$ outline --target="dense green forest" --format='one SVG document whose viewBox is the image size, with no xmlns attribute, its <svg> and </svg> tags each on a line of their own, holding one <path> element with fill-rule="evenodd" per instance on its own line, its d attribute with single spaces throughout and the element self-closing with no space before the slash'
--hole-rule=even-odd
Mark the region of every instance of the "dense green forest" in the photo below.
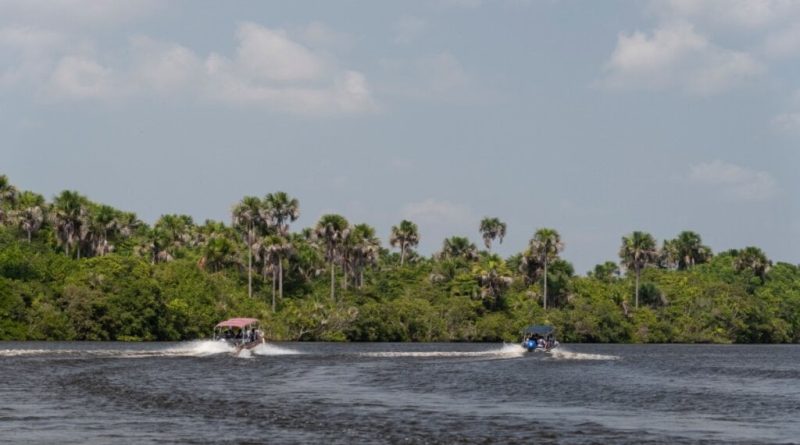
<svg viewBox="0 0 800 445">
<path fill-rule="evenodd" d="M 49 202 L 37 193 L 19 190 L 0 175 L 0 340 L 181 340 L 207 337 L 216 321 L 232 316 L 260 317 L 270 340 L 388 341 L 516 341 L 523 326 L 533 323 L 555 324 L 562 342 L 632 342 L 797 343 L 800 339 L 800 266 L 784 263 L 773 264 L 757 246 L 713 253 L 695 232 L 685 231 L 660 244 L 646 231 L 623 235 L 619 252 L 608 252 L 611 259 L 583 276 L 576 274 L 571 264 L 560 257 L 566 244 L 555 229 L 531 227 L 532 239 L 519 253 L 505 259 L 491 252 L 503 239 L 507 226 L 497 218 L 485 218 L 476 230 L 484 242 L 480 248 L 462 236 L 445 239 L 438 253 L 426 258 L 415 251 L 421 235 L 413 221 L 398 221 L 385 248 L 368 224 L 354 224 L 340 215 L 324 215 L 313 227 L 291 230 L 300 212 L 299 202 L 281 191 L 263 197 L 245 197 L 231 208 L 232 224 L 210 221 L 199 224 L 187 215 L 164 215 L 151 227 L 131 213 L 93 202 L 75 191 L 64 191 Z"/>
</svg>

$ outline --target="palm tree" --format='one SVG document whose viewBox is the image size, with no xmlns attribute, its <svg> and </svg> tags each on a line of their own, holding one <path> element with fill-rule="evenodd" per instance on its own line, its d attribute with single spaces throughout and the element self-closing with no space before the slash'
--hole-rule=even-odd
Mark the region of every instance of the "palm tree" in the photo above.
<svg viewBox="0 0 800 445">
<path fill-rule="evenodd" d="M 353 280 L 356 286 L 360 288 L 363 286 L 363 271 L 367 266 L 376 264 L 380 250 L 380 241 L 375 234 L 375 229 L 367 224 L 357 224 L 352 229 L 347 244 L 348 257 L 353 274 Z"/>
<path fill-rule="evenodd" d="M 21 229 L 27 233 L 27 237 L 28 243 L 31 243 L 32 235 L 40 229 L 44 222 L 44 213 L 41 207 L 36 206 L 34 207 L 29 207 L 18 212 L 16 215 L 18 221 Z"/>
<path fill-rule="evenodd" d="M 207 239 L 201 248 L 202 256 L 200 263 L 202 268 L 209 267 L 212 272 L 216 272 L 231 264 L 237 264 L 237 251 L 235 243 L 225 236 L 220 234 L 214 234 Z"/>
<path fill-rule="evenodd" d="M 682 231 L 673 242 L 675 245 L 677 256 L 677 266 L 679 270 L 685 270 L 690 268 L 697 264 L 701 264 L 707 262 L 713 255 L 709 247 L 702 244 L 702 240 L 699 234 L 691 231 Z"/>
<path fill-rule="evenodd" d="M 391 227 L 390 244 L 393 247 L 400 247 L 401 253 L 401 260 L 400 265 L 403 265 L 407 250 L 416 246 L 419 244 L 420 238 L 417 225 L 409 220 L 402 220 L 398 226 Z"/>
<path fill-rule="evenodd" d="M 492 307 L 496 307 L 502 293 L 512 282 L 512 278 L 511 273 L 503 260 L 496 256 L 492 255 L 480 264 L 476 264 L 473 268 L 473 273 L 477 278 L 478 282 L 481 287 L 481 295 L 482 299 L 490 299 Z"/>
<path fill-rule="evenodd" d="M 634 231 L 630 236 L 622 238 L 622 244 L 619 253 L 619 255 L 626 269 L 635 271 L 635 305 L 637 309 L 639 305 L 639 298 L 640 278 L 641 270 L 648 265 L 656 262 L 658 254 L 655 240 L 649 233 L 638 231 Z"/>
<path fill-rule="evenodd" d="M 487 249 L 491 250 L 491 243 L 497 238 L 501 244 L 506 234 L 506 224 L 497 218 L 488 218 L 488 217 L 481 220 L 479 229 Z"/>
<path fill-rule="evenodd" d="M 742 272 L 748 270 L 761 279 L 762 283 L 765 281 L 767 273 L 771 267 L 772 263 L 760 248 L 751 246 L 735 252 L 734 263 L 734 269 L 738 272 Z"/>
<path fill-rule="evenodd" d="M 334 214 L 322 215 L 314 230 L 314 235 L 316 239 L 320 240 L 323 245 L 326 259 L 329 264 L 331 281 L 331 299 L 335 301 L 335 261 L 339 258 L 341 246 L 349 234 L 350 229 L 348 221 L 344 217 Z"/>
<path fill-rule="evenodd" d="M 442 259 L 454 259 L 461 258 L 469 261 L 476 260 L 478 257 L 477 247 L 465 237 L 454 236 L 444 240 L 442 249 L 438 256 Z"/>
<path fill-rule="evenodd" d="M 529 251 L 533 256 L 537 258 L 537 262 L 543 266 L 543 308 L 547 310 L 547 292 L 548 270 L 548 263 L 557 259 L 559 254 L 564 248 L 564 244 L 561 240 L 559 233 L 555 229 L 547 228 L 541 228 L 535 232 L 534 236 L 529 243 Z"/>
<path fill-rule="evenodd" d="M 77 257 L 80 258 L 80 242 L 86 232 L 85 226 L 86 226 L 88 214 L 87 206 L 88 202 L 86 198 L 77 192 L 65 190 L 58 196 L 54 200 L 51 216 L 56 233 L 57 242 L 64 246 L 66 256 L 70 256 L 72 246 L 78 244 L 77 253 Z"/>
<path fill-rule="evenodd" d="M 32 242 L 32 235 L 36 233 L 43 225 L 45 221 L 45 214 L 46 204 L 43 196 L 29 191 L 25 191 L 19 195 L 18 203 L 21 210 L 14 213 L 14 217 L 21 230 L 25 231 L 27 235 L 28 243 Z"/>
<path fill-rule="evenodd" d="M 10 183 L 6 175 L 0 175 L 0 207 L 7 208 L 11 208 L 17 201 L 19 194 L 17 188 Z"/>
<path fill-rule="evenodd" d="M 253 196 L 246 196 L 233 208 L 232 212 L 233 226 L 242 232 L 244 240 L 247 246 L 248 254 L 248 294 L 252 299 L 252 269 L 253 247 L 257 240 L 256 235 L 257 231 L 263 227 L 263 222 L 262 213 L 263 207 L 260 199 Z"/>
<path fill-rule="evenodd" d="M 263 201 L 262 218 L 270 227 L 275 227 L 281 236 L 286 236 L 288 233 L 289 223 L 297 220 L 300 216 L 298 200 L 290 197 L 286 192 L 279 192 L 267 194 Z"/>
<path fill-rule="evenodd" d="M 276 309 L 276 287 L 277 287 L 279 298 L 283 299 L 283 260 L 293 253 L 293 246 L 286 237 L 278 235 L 269 235 L 261 240 L 259 244 L 259 250 L 261 254 L 264 273 L 270 270 L 273 272 L 272 307 L 274 313 Z"/>
</svg>

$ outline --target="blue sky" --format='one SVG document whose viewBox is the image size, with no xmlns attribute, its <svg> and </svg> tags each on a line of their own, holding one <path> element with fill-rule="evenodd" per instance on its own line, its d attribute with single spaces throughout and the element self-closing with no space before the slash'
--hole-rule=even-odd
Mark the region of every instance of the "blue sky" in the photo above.
<svg viewBox="0 0 800 445">
<path fill-rule="evenodd" d="M 283 190 L 300 199 L 302 216 L 295 228 L 311 225 L 324 213 L 338 212 L 352 221 L 372 223 L 386 241 L 390 227 L 406 217 L 420 224 L 423 254 L 437 250 L 446 235 L 466 235 L 479 243 L 478 224 L 482 216 L 497 216 L 508 223 L 508 237 L 497 250 L 504 255 L 521 251 L 537 227 L 555 227 L 566 241 L 565 255 L 581 274 L 599 262 L 615 258 L 622 234 L 644 229 L 662 240 L 688 228 L 699 232 L 716 251 L 758 244 L 775 260 L 800 263 L 800 178 L 800 3 L 780 1 L 710 1 L 610 2 L 497 0 L 226 2 L 100 2 L 84 0 L 7 0 L 0 5 L 0 170 L 19 186 L 51 197 L 63 189 L 76 189 L 95 200 L 133 211 L 150 224 L 163 213 L 187 213 L 200 222 L 207 218 L 229 221 L 229 208 L 242 196 Z"/>
</svg>

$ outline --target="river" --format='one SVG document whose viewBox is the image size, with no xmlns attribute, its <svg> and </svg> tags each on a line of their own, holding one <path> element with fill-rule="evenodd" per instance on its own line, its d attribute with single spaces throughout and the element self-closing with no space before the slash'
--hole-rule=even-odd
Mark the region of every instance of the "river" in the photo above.
<svg viewBox="0 0 800 445">
<path fill-rule="evenodd" d="M 0 342 L 0 443 L 120 444 L 349 443 L 564 443 L 585 444 L 626 443 L 800 443 L 800 346 L 644 345 L 564 345 L 552 354 L 527 353 L 517 345 L 488 344 L 286 343 L 266 345 L 235 358 L 224 345 L 211 342 L 168 343 Z"/>
</svg>

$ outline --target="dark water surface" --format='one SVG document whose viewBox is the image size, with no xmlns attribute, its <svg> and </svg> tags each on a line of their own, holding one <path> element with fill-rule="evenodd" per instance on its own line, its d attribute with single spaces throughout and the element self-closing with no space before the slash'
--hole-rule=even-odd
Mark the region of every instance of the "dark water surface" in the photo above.
<svg viewBox="0 0 800 445">
<path fill-rule="evenodd" d="M 58 443 L 81 444 L 135 443 L 572 443 L 800 443 L 800 346 L 620 345 L 566 345 L 557 355 L 529 354 L 516 345 L 478 344 L 327 344 L 299 343 L 268 345 L 245 357 L 232 357 L 223 345 L 207 342 L 157 344 L 86 343 L 0 343 L 0 443 Z"/>
</svg>

